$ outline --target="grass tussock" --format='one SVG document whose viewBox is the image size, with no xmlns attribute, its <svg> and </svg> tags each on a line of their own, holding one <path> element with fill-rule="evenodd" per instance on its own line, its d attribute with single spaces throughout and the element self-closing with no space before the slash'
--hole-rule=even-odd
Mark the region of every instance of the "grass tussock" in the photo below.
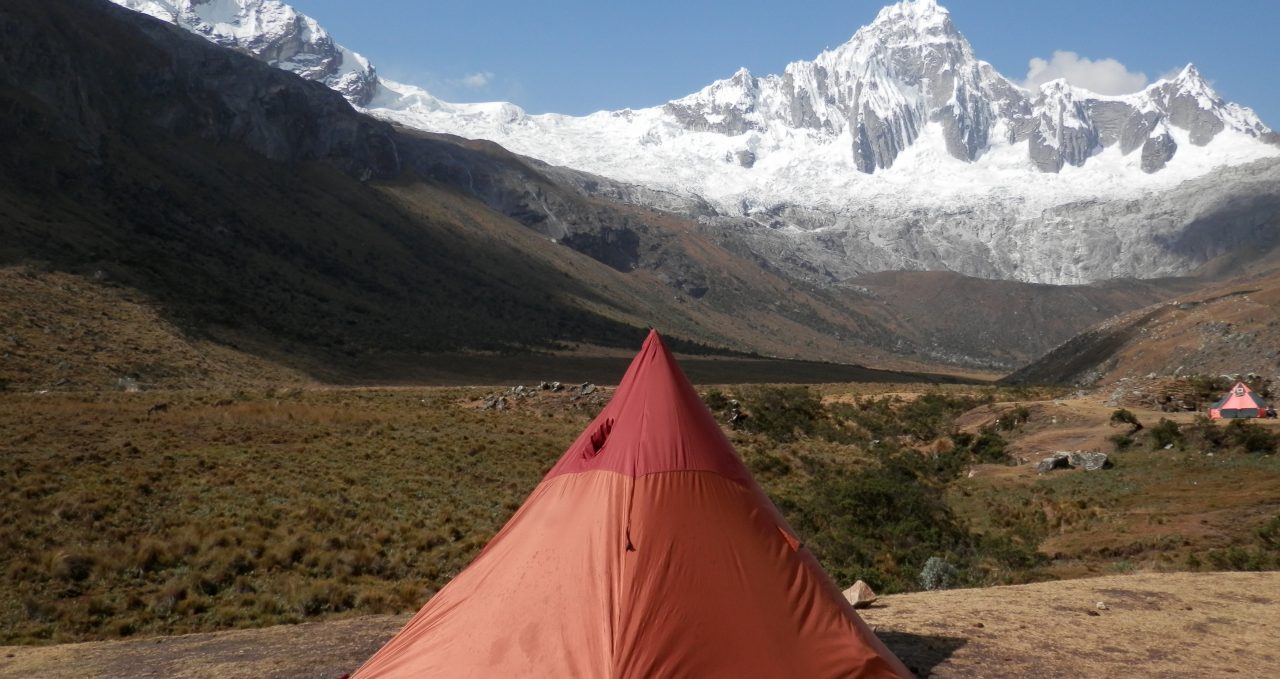
<svg viewBox="0 0 1280 679">
<path fill-rule="evenodd" d="M 322 615 L 413 611 L 463 567 L 515 509 L 588 418 L 589 412 L 493 414 L 458 406 L 459 391 L 295 391 L 217 394 L 8 395 L 0 412 L 0 643 L 32 643 L 149 634 L 168 634 L 296 622 Z M 170 405 L 163 413 L 146 415 L 158 399 Z"/>
</svg>

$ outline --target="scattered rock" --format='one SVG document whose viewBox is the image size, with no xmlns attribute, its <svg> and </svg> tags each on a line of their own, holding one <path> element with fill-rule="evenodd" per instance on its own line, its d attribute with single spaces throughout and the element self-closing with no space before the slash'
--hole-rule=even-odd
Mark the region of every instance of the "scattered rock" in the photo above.
<svg viewBox="0 0 1280 679">
<path fill-rule="evenodd" d="M 1102 601 L 1098 601 L 1096 604 L 1096 608 L 1099 610 L 1107 610 L 1109 609 L 1106 603 Z"/>
<path fill-rule="evenodd" d="M 1069 455 L 1069 463 L 1074 468 L 1081 468 L 1087 471 L 1095 471 L 1110 468 L 1112 464 L 1107 454 L 1097 451 L 1089 451 L 1085 452 L 1077 451 Z"/>
<path fill-rule="evenodd" d="M 1096 610 L 1090 610 L 1086 611 L 1087 615 L 1092 616 L 1100 616 L 1100 612 L 1099 614 Z"/>
<path fill-rule="evenodd" d="M 1055 453 L 1054 455 L 1042 459 L 1036 466 L 1037 473 L 1043 474 L 1059 468 L 1070 468 L 1069 457 L 1068 453 Z"/>
<path fill-rule="evenodd" d="M 1071 468 L 1092 471 L 1111 468 L 1113 465 L 1107 454 L 1097 451 L 1077 451 L 1071 452 L 1059 451 L 1041 460 L 1036 466 L 1036 471 L 1041 474 L 1050 472 L 1055 469 L 1064 469 Z"/>
<path fill-rule="evenodd" d="M 845 598 L 856 608 L 865 608 L 870 606 L 878 598 L 875 592 L 862 580 L 859 580 L 852 586 L 843 592 Z"/>
<path fill-rule="evenodd" d="M 579 386 L 579 393 L 582 395 L 589 395 L 594 393 L 597 389 L 596 385 L 589 383 L 584 383 Z"/>
</svg>

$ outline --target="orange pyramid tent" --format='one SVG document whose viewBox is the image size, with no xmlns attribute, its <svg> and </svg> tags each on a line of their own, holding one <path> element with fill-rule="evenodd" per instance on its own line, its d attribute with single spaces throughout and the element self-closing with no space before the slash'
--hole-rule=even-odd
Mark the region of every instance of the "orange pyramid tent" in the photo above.
<svg viewBox="0 0 1280 679">
<path fill-rule="evenodd" d="M 1210 419 L 1263 418 L 1268 417 L 1268 405 L 1243 382 L 1237 382 L 1221 399 L 1210 407 Z"/>
<path fill-rule="evenodd" d="M 606 407 L 569 448 L 516 513 L 470 565 L 441 590 L 389 642 L 354 673 L 353 679 L 444 677 L 585 677 L 589 678 L 728 677 L 911 677 L 910 672 L 869 630 L 809 552 L 803 548 L 747 470 L 655 331 L 651 333 Z"/>
</svg>

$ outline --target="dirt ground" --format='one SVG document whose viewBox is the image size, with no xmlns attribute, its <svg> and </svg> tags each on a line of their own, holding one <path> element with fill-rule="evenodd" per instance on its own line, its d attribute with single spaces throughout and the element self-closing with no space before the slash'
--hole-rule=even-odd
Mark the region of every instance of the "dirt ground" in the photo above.
<svg viewBox="0 0 1280 679">
<path fill-rule="evenodd" d="M 862 614 L 876 632 L 920 677 L 1065 677 L 1157 676 L 1162 677 L 1266 677 L 1280 667 L 1280 572 L 1139 574 L 1006 587 L 886 596 Z M 362 617 L 329 622 L 172 637 L 40 647 L 0 647 L 0 677 L 84 678 L 113 677 L 333 679 L 353 670 L 401 627 L 407 615 Z"/>
</svg>

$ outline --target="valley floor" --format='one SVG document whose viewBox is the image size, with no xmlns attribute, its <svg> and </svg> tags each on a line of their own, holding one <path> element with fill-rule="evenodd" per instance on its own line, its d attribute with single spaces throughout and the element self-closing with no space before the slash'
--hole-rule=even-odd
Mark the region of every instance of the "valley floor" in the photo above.
<svg viewBox="0 0 1280 679">
<path fill-rule="evenodd" d="M 1026 585 L 886 596 L 862 614 L 876 632 L 920 677 L 1094 677 L 1127 676 L 1191 677 L 1266 676 L 1280 664 L 1280 572 L 1258 573 L 1148 573 Z M 37 676 L 53 678 L 132 677 L 312 678 L 337 677 L 354 670 L 405 623 L 407 615 L 380 615 L 316 623 L 172 637 L 38 647 L 0 647 L 0 678 Z"/>
</svg>

